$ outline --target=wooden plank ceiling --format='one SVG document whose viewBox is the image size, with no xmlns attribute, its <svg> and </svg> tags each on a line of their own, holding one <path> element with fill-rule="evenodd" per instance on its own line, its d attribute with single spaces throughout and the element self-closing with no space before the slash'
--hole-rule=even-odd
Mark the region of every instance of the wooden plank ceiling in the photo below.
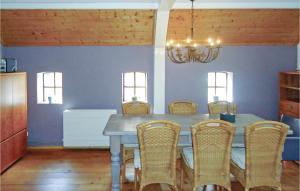
<svg viewBox="0 0 300 191">
<path fill-rule="evenodd" d="M 269 45 L 292 44 L 298 44 L 299 40 L 299 9 L 282 10 L 262 9 L 253 10 L 195 10 L 194 15 L 194 40 L 205 43 L 209 37 L 215 38 L 219 38 L 222 40 L 222 44 L 229 45 Z M 190 10 L 176 10 L 171 11 L 168 29 L 167 39 L 185 39 L 190 36 L 191 18 Z"/>
<path fill-rule="evenodd" d="M 6 10 L 1 12 L 1 35 L 3 44 L 7 46 L 46 45 L 131 45 L 147 45 L 153 43 L 153 36 L 154 20 L 153 18 L 155 14 L 154 10 Z"/>
<path fill-rule="evenodd" d="M 153 45 L 155 21 L 155 10 L 1 10 L 1 37 L 3 46 L 62 46 L 69 45 L 73 46 L 88 45 Z M 297 44 L 299 41 L 299 9 L 289 9 L 281 10 L 277 9 L 241 10 L 195 10 L 195 33 L 194 38 L 200 42 L 204 42 L 209 37 L 220 38 L 224 45 L 284 45 Z M 190 35 L 191 20 L 190 19 L 190 10 L 172 10 L 170 16 L 167 39 L 184 39 Z"/>
</svg>

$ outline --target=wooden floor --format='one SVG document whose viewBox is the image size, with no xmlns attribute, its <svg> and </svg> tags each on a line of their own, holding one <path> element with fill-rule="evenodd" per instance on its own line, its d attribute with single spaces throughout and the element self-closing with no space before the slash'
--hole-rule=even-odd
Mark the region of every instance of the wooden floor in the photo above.
<svg viewBox="0 0 300 191">
<path fill-rule="evenodd" d="M 93 190 L 98 191 L 109 191 L 111 183 L 110 160 L 110 154 L 108 151 L 90 150 L 30 150 L 27 155 L 8 170 L 1 176 L 1 191 L 89 191 Z M 284 191 L 299 191 L 299 166 L 291 162 L 284 164 L 282 182 Z M 165 185 L 160 185 L 158 184 L 149 186 L 144 189 L 146 191 L 158 191 L 171 190 Z M 129 191 L 133 190 L 133 183 L 127 183 L 122 186 L 122 190 Z M 232 191 L 241 191 L 243 189 L 239 183 L 235 182 L 232 185 Z M 188 181 L 186 179 L 184 186 L 184 191 L 189 191 L 191 189 Z M 210 186 L 208 190 L 213 190 Z M 266 190 L 264 189 L 255 189 L 258 190 Z"/>
</svg>

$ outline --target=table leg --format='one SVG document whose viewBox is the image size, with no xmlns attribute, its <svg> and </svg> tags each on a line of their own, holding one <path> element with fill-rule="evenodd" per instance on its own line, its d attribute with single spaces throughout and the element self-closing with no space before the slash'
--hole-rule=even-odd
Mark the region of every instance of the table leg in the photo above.
<svg viewBox="0 0 300 191">
<path fill-rule="evenodd" d="M 111 161 L 111 167 L 112 185 L 112 191 L 120 191 L 120 164 L 121 160 L 120 155 L 120 136 L 110 136 L 110 143 Z"/>
</svg>

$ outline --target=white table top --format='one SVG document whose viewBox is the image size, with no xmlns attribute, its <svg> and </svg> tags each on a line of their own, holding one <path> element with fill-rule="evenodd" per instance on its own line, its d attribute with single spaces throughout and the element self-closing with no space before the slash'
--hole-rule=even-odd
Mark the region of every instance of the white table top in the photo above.
<svg viewBox="0 0 300 191">
<path fill-rule="evenodd" d="M 168 120 L 176 122 L 181 125 L 181 130 L 180 135 L 189 135 L 191 132 L 190 127 L 198 122 L 210 119 L 219 119 L 219 115 L 200 114 L 192 115 L 180 115 L 160 114 L 156 114 L 140 116 L 124 116 L 121 114 L 112 114 L 103 132 L 103 134 L 107 136 L 128 135 L 137 135 L 136 126 L 140 123 L 152 120 Z M 248 125 L 255 122 L 265 120 L 253 114 L 236 114 L 236 122 L 232 124 L 236 127 L 236 135 L 244 135 L 244 128 Z"/>
</svg>

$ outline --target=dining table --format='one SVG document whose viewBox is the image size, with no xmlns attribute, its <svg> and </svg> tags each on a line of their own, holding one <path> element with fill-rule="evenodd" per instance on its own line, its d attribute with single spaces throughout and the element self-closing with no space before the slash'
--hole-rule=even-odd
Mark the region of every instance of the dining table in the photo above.
<svg viewBox="0 0 300 191">
<path fill-rule="evenodd" d="M 220 119 L 220 114 L 206 114 L 184 115 L 162 114 L 156 114 L 137 116 L 133 116 L 118 114 L 114 114 L 110 116 L 103 132 L 103 135 L 110 137 L 111 166 L 112 185 L 111 188 L 112 191 L 120 191 L 120 169 L 122 161 L 121 146 L 124 144 L 128 145 L 132 145 L 138 147 L 138 143 L 137 132 L 136 126 L 141 123 L 154 120 L 169 120 L 180 124 L 181 128 L 178 146 L 192 146 L 191 130 L 191 126 L 197 123 L 205 120 L 214 119 Z M 232 123 L 236 128 L 235 136 L 233 142 L 233 147 L 244 147 L 244 133 L 245 127 L 252 123 L 264 120 L 264 119 L 260 117 L 253 114 L 235 114 L 235 123 Z"/>
</svg>

